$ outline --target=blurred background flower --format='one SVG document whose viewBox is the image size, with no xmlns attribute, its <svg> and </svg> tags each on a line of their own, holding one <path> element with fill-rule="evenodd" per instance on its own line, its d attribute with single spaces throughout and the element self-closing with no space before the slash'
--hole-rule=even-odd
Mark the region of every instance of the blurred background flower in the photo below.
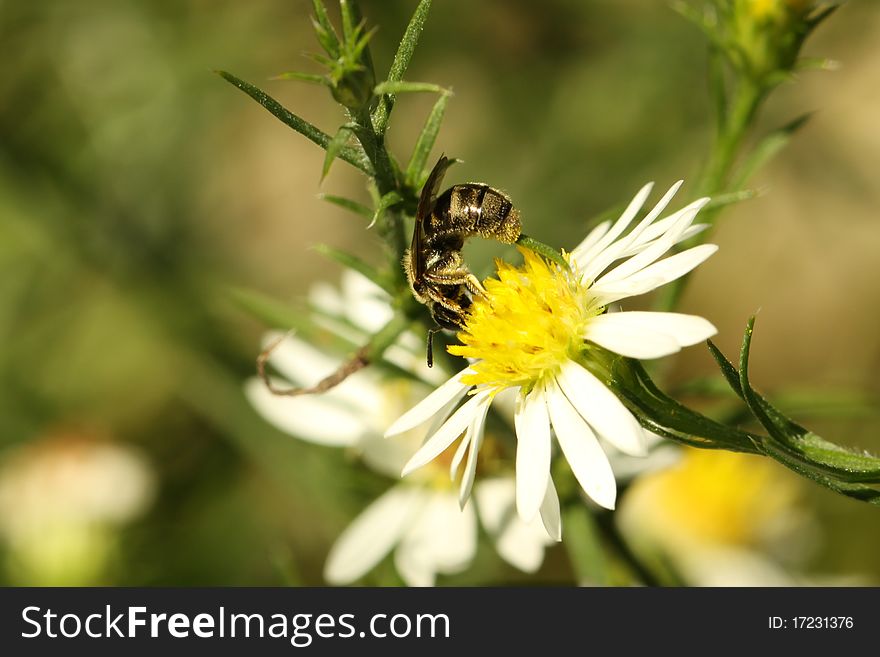
<svg viewBox="0 0 880 657">
<path fill-rule="evenodd" d="M 98 440 L 88 434 L 71 432 L 48 436 L 8 451 L 0 467 L 0 535 L 5 543 L 7 576 L 11 582 L 20 585 L 90 585 L 103 584 L 113 580 L 113 569 L 122 566 L 117 562 L 119 530 L 142 514 L 152 500 L 155 482 L 150 468 L 139 451 L 125 445 Z"/>
<path fill-rule="evenodd" d="M 324 154 L 209 72 L 220 67 L 254 81 L 328 131 L 344 120 L 329 95 L 317 87 L 266 79 L 281 71 L 308 66 L 299 53 L 315 48 L 307 0 L 228 4 L 99 0 L 79 2 L 0 2 L 0 45 L 11 63 L 0 80 L 0 440 L 3 476 L 26 467 L 16 455 L 66 426 L 85 426 L 142 455 L 155 483 L 155 500 L 124 523 L 112 523 L 113 557 L 78 580 L 130 585 L 322 584 L 326 553 L 347 525 L 388 486 L 388 479 L 352 465 L 344 451 L 294 440 L 262 419 L 241 393 L 267 326 L 237 304 L 231 288 L 259 290 L 296 310 L 316 280 L 338 280 L 339 267 L 308 247 L 322 241 L 378 263 L 377 243 L 358 217 L 316 198 Z M 595 218 L 644 181 L 695 180 L 712 139 L 711 113 L 705 87 L 704 37 L 663 3 L 499 0 L 478 3 L 450 0 L 435 5 L 407 76 L 455 89 L 436 149 L 465 159 L 448 181 L 481 180 L 505 190 L 521 210 L 526 231 L 548 244 L 573 244 Z M 805 111 L 822 110 L 754 182 L 769 193 L 729 209 L 711 240 L 722 247 L 690 284 L 679 310 L 707 317 L 720 330 L 716 342 L 726 354 L 736 353 L 746 317 L 762 308 L 752 359 L 752 380 L 790 413 L 830 439 L 879 451 L 880 339 L 880 278 L 874 270 L 880 239 L 876 174 L 880 5 L 849 2 L 810 37 L 804 55 L 836 59 L 842 66 L 834 73 L 806 73 L 780 87 L 758 120 L 769 128 Z M 880 527 L 876 509 L 805 484 L 801 492 L 822 540 L 797 568 L 799 572 L 880 577 Z M 415 2 L 364 0 L 363 12 L 380 30 L 371 43 L 378 68 L 385 69 Z M 391 148 L 408 151 L 435 99 L 413 94 L 399 99 L 389 135 Z M 471 584 L 516 582 L 519 574 L 479 551 L 467 572 L 437 581 Z M 709 355 L 696 347 L 678 358 L 667 374 L 673 384 L 716 372 Z M 360 174 L 337 162 L 321 187 L 368 202 Z M 563 552 L 550 549 L 536 581 L 572 582 Z M 486 275 L 499 246 L 475 241 L 464 252 L 476 273 Z M 734 404 L 689 388 L 688 401 L 736 421 Z M 22 582 L 25 569 L 9 567 L 2 582 Z M 4 533 L 3 560 L 12 564 L 12 543 Z"/>
<path fill-rule="evenodd" d="M 646 475 L 635 480 L 624 499 L 617 519 L 624 531 L 657 571 L 665 572 L 669 583 L 705 586 L 781 586 L 830 584 L 834 581 L 820 576 L 806 578 L 801 569 L 818 547 L 822 537 L 815 516 L 806 504 L 803 482 L 771 461 L 744 454 L 687 448 L 680 462 L 667 469 Z M 840 577 L 835 583 L 855 585 L 859 579 Z"/>
</svg>

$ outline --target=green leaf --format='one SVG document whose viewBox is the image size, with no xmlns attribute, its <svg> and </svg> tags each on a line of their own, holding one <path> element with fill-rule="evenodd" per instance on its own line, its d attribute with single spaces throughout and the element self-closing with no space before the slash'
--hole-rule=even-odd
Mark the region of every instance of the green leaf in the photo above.
<svg viewBox="0 0 880 657">
<path fill-rule="evenodd" d="M 374 91 L 375 95 L 419 92 L 429 92 L 447 95 L 452 92 L 436 84 L 431 83 L 402 81 L 386 81 L 378 84 Z"/>
<path fill-rule="evenodd" d="M 761 442 L 761 437 L 719 423 L 690 409 L 661 391 L 651 379 L 641 363 L 637 360 L 619 357 L 614 362 L 612 367 L 613 387 L 623 395 L 624 400 L 635 412 L 637 419 L 649 430 L 681 443 L 701 448 L 720 449 L 750 453 L 761 453 L 756 444 Z"/>
<path fill-rule="evenodd" d="M 739 377 L 740 387 L 743 397 L 755 416 L 775 440 L 796 456 L 803 459 L 803 466 L 817 470 L 826 475 L 847 483 L 880 483 L 880 458 L 852 451 L 823 439 L 788 418 L 753 389 L 749 381 L 748 367 L 751 342 L 755 318 L 751 317 L 744 336 L 741 352 Z"/>
<path fill-rule="evenodd" d="M 445 93 L 439 97 L 431 111 L 419 136 L 406 169 L 405 180 L 408 186 L 419 190 L 423 186 L 427 159 L 435 143 L 449 98 L 451 94 Z"/>
<path fill-rule="evenodd" d="M 808 31 L 812 31 L 839 9 L 842 3 L 837 3 L 833 4 L 825 4 L 818 7 L 808 18 L 806 22 L 808 27 Z"/>
<path fill-rule="evenodd" d="M 318 40 L 321 45 L 325 50 L 333 59 L 337 59 L 341 55 L 340 42 L 338 36 L 330 20 L 325 5 L 319 0 L 313 0 L 313 4 L 315 15 L 313 22 Z"/>
<path fill-rule="evenodd" d="M 293 71 L 285 72 L 269 78 L 272 80 L 294 80 L 320 84 L 326 86 L 330 85 L 329 79 L 322 75 Z"/>
<path fill-rule="evenodd" d="M 755 198 L 762 195 L 763 191 L 755 189 L 745 189 L 739 191 L 721 194 L 713 196 L 704 208 L 717 210 L 730 205 Z"/>
<path fill-rule="evenodd" d="M 310 59 L 320 65 L 333 71 L 338 67 L 336 65 L 338 60 L 330 58 L 319 53 L 306 52 L 302 54 L 307 58 Z"/>
<path fill-rule="evenodd" d="M 353 133 L 354 125 L 347 124 L 340 127 L 327 146 L 325 157 L 322 169 L 321 180 L 323 181 L 328 174 L 333 161 L 344 147 L 347 145 Z"/>
<path fill-rule="evenodd" d="M 353 3 L 349 0 L 339 0 L 340 10 L 342 20 L 343 32 L 343 38 L 346 43 L 351 44 L 356 40 L 356 32 L 359 21 L 356 15 L 357 9 L 352 7 Z"/>
<path fill-rule="evenodd" d="M 767 135 L 761 141 L 753 150 L 740 167 L 732 184 L 732 189 L 743 188 L 754 173 L 787 145 L 797 131 L 805 125 L 811 116 L 811 113 L 806 113 Z"/>
<path fill-rule="evenodd" d="M 343 16 L 344 24 L 346 20 L 352 25 L 357 25 L 352 32 L 352 39 L 347 42 L 348 58 L 353 62 L 359 62 L 367 71 L 369 80 L 375 83 L 376 76 L 371 53 L 368 44 L 377 31 L 378 27 L 373 28 L 361 35 L 365 31 L 366 23 L 362 16 L 359 6 L 356 2 L 350 1 L 345 4 Z M 347 12 L 348 18 L 344 18 Z"/>
<path fill-rule="evenodd" d="M 351 211 L 368 219 L 372 219 L 373 214 L 373 210 L 366 206 L 350 199 L 343 197 L 325 194 L 320 194 L 317 196 L 321 199 Z"/>
<path fill-rule="evenodd" d="M 231 301 L 250 315 L 264 323 L 270 327 L 282 330 L 292 330 L 302 337 L 311 341 L 318 341 L 326 343 L 329 338 L 326 331 L 316 326 L 311 320 L 309 314 L 297 308 L 257 291 L 244 288 L 231 288 L 229 292 Z M 351 343 L 340 340 L 334 345 L 341 351 L 351 348 Z"/>
<path fill-rule="evenodd" d="M 387 82 L 395 82 L 401 80 L 407 69 L 420 36 L 425 24 L 432 0 L 421 0 L 410 21 L 402 38 L 386 79 Z M 388 120 L 394 104 L 394 95 L 386 94 L 381 97 L 372 117 L 376 133 L 380 135 L 384 134 L 387 128 Z"/>
<path fill-rule="evenodd" d="M 273 98 L 258 88 L 225 71 L 216 71 L 219 75 L 255 100 L 274 116 L 293 129 L 323 148 L 327 149 L 331 140 L 330 136 L 285 108 Z M 363 152 L 350 146 L 339 149 L 338 157 L 359 169 L 367 175 L 373 177 L 374 173 L 371 163 Z"/>
<path fill-rule="evenodd" d="M 377 206 L 373 214 L 372 220 L 368 226 L 368 229 L 374 226 L 389 208 L 404 200 L 399 192 L 392 190 L 381 197 Z"/>
<path fill-rule="evenodd" d="M 834 71 L 840 68 L 839 61 L 827 58 L 815 57 L 805 58 L 797 59 L 794 69 L 796 72 L 809 71 Z"/>
<path fill-rule="evenodd" d="M 376 268 L 355 256 L 325 244 L 318 244 L 313 247 L 318 253 L 335 261 L 348 268 L 358 272 L 391 295 L 395 293 L 394 289 L 390 286 L 386 276 L 382 275 Z"/>
</svg>

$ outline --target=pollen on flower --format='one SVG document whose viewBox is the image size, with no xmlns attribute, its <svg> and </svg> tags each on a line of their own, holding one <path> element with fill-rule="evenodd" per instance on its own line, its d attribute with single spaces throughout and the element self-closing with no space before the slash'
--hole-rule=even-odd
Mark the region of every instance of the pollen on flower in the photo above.
<svg viewBox="0 0 880 657">
<path fill-rule="evenodd" d="M 589 320 L 604 309 L 591 300 L 588 288 L 579 282 L 577 273 L 547 262 L 531 250 L 520 248 L 525 263 L 518 267 L 496 260 L 497 279 L 488 279 L 483 283 L 488 296 L 474 299 L 465 328 L 457 335 L 462 344 L 449 347 L 449 353 L 478 360 L 470 368 L 474 371 L 461 379 L 471 385 L 485 385 L 498 391 L 511 386 L 531 387 L 546 378 L 554 376 L 565 362 L 575 357 L 583 345 L 584 328 Z"/>
</svg>

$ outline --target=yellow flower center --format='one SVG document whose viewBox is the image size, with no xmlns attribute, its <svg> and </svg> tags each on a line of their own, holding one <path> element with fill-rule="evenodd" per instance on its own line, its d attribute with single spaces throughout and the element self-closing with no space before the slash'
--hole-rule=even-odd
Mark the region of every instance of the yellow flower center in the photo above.
<svg viewBox="0 0 880 657">
<path fill-rule="evenodd" d="M 457 334 L 462 344 L 448 347 L 451 354 L 478 359 L 471 367 L 474 373 L 463 377 L 463 382 L 472 385 L 486 385 L 498 391 L 507 387 L 522 386 L 530 388 L 543 379 L 554 375 L 563 363 L 577 356 L 583 345 L 583 334 L 586 323 L 604 309 L 592 299 L 587 287 L 579 282 L 576 273 L 547 262 L 532 251 L 520 248 L 524 258 L 523 265 L 516 267 L 501 261 L 496 261 L 498 279 L 487 279 L 484 284 L 488 296 L 475 298 L 464 330 Z"/>
<path fill-rule="evenodd" d="M 797 505 L 799 490 L 795 482 L 780 472 L 781 468 L 771 461 L 750 455 L 704 450 L 687 450 L 679 466 L 639 479 L 629 493 L 650 503 L 650 513 L 663 532 L 679 534 L 702 543 L 745 546 L 758 544 L 789 516 Z"/>
</svg>

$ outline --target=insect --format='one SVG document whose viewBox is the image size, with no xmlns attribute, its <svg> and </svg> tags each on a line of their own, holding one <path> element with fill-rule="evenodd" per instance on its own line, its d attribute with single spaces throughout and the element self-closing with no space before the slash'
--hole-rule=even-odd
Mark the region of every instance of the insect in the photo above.
<svg viewBox="0 0 880 657">
<path fill-rule="evenodd" d="M 464 328 L 473 295 L 486 295 L 485 290 L 465 264 L 461 252 L 466 239 L 474 235 L 508 244 L 515 243 L 521 232 L 520 214 L 505 194 L 482 183 L 455 184 L 437 197 L 437 192 L 447 169 L 454 161 L 442 155 L 431 172 L 421 192 L 415 222 L 411 246 L 404 255 L 403 265 L 415 299 L 428 307 L 437 327 L 428 330 L 427 345 L 427 363 L 430 368 L 433 364 L 433 335 L 443 329 L 454 331 Z"/>
</svg>

